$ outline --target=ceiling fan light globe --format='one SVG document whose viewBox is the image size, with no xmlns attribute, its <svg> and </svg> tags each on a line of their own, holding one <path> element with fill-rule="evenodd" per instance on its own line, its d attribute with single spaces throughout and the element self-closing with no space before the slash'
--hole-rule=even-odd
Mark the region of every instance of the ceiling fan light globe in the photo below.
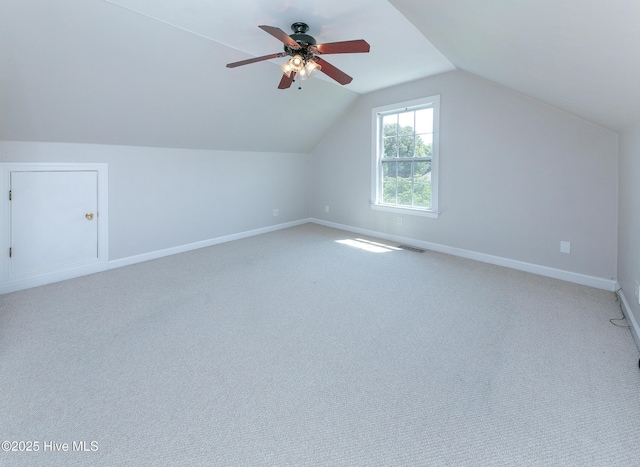
<svg viewBox="0 0 640 467">
<path fill-rule="evenodd" d="M 283 72 L 285 74 L 288 76 L 289 76 L 292 70 L 292 68 L 289 62 L 289 61 L 285 62 L 280 68 Z"/>
<path fill-rule="evenodd" d="M 314 76 L 321 68 L 322 67 L 315 62 L 316 61 L 310 60 L 305 64 L 304 68 L 306 76 L 310 77 Z"/>
<path fill-rule="evenodd" d="M 295 55 L 288 62 L 293 70 L 297 72 L 301 71 L 305 65 L 305 63 L 303 57 L 299 55 Z"/>
</svg>

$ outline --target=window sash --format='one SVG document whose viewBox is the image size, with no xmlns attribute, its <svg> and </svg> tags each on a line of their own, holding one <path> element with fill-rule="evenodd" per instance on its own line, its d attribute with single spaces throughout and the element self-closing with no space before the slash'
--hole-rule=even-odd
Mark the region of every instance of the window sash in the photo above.
<svg viewBox="0 0 640 467">
<path fill-rule="evenodd" d="M 406 159 L 396 158 L 380 159 L 378 172 L 380 175 L 378 179 L 380 186 L 380 197 L 377 203 L 388 206 L 392 206 L 409 207 L 413 209 L 430 209 L 432 205 L 432 188 L 431 177 L 428 181 L 422 182 L 417 182 L 416 164 L 423 162 L 429 162 L 429 168 L 421 176 L 425 176 L 432 173 L 432 157 Z M 409 177 L 400 177 L 400 164 L 410 165 L 410 172 Z M 400 199 L 400 187 L 410 185 L 410 201 L 405 192 L 402 199 Z M 394 186 L 392 200 L 386 197 L 390 194 L 385 190 L 385 186 Z M 384 163 L 390 164 L 389 168 L 385 176 Z M 393 174 L 388 174 L 392 163 L 395 170 Z M 428 203 L 424 202 L 425 197 L 428 197 Z M 424 196 L 419 197 L 420 193 Z"/>
</svg>

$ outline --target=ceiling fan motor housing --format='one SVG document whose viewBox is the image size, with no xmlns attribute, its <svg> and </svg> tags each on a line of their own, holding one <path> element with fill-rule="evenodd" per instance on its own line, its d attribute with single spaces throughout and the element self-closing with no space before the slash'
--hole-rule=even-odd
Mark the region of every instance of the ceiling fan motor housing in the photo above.
<svg viewBox="0 0 640 467">
<path fill-rule="evenodd" d="M 284 49 L 286 53 L 291 55 L 298 54 L 305 56 L 306 59 L 308 55 L 314 55 L 306 48 L 316 45 L 316 41 L 315 38 L 305 33 L 309 30 L 309 26 L 305 23 L 301 22 L 296 22 L 291 25 L 292 32 L 294 33 L 289 36 L 300 45 L 301 49 L 294 49 L 285 44 Z"/>
</svg>

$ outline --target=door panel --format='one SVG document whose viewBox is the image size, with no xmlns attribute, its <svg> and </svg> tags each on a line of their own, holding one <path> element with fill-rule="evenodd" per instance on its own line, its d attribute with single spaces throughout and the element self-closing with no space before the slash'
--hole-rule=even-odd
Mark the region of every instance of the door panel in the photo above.
<svg viewBox="0 0 640 467">
<path fill-rule="evenodd" d="M 58 268 L 98 258 L 98 232 L 97 191 L 98 175 L 97 171 L 13 171 L 11 175 L 11 245 L 12 251 L 10 275 L 14 276 Z M 89 219 L 84 215 L 93 213 L 93 218 Z"/>
</svg>

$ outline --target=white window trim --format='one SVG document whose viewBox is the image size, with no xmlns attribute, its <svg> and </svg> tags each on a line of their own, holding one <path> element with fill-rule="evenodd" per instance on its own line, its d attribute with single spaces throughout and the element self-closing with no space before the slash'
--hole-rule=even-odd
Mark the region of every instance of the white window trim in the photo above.
<svg viewBox="0 0 640 467">
<path fill-rule="evenodd" d="M 371 202 L 371 208 L 375 210 L 419 216 L 437 218 L 440 213 L 438 209 L 439 162 L 439 131 L 440 95 L 436 95 L 427 97 L 378 107 L 372 109 L 372 143 Z M 432 177 L 432 204 L 430 209 L 423 209 L 379 203 L 381 187 L 379 181 L 379 152 L 381 144 L 381 137 L 379 114 L 392 111 L 409 110 L 427 105 L 431 104 L 434 110 L 433 117 L 433 135 L 431 168 L 436 177 Z"/>
</svg>

